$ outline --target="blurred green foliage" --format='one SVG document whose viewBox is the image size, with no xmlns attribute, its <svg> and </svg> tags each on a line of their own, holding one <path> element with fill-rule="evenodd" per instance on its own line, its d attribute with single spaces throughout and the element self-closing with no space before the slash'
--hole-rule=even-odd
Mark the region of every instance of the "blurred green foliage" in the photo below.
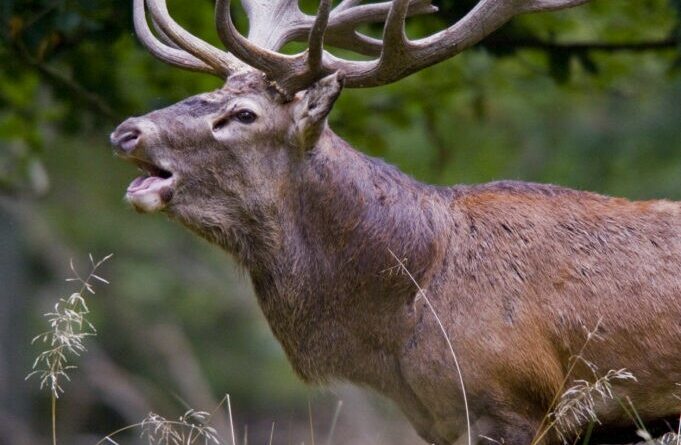
<svg viewBox="0 0 681 445">
<path fill-rule="evenodd" d="M 183 394 L 153 334 L 165 325 L 180 326 L 215 397 L 230 391 L 245 418 L 271 417 L 301 405 L 307 394 L 292 374 L 254 302 L 247 278 L 221 253 L 159 217 L 141 217 L 128 210 L 120 199 L 133 170 L 111 156 L 107 135 L 124 116 L 140 114 L 221 85 L 221 80 L 168 67 L 145 53 L 132 34 L 130 2 L 107 0 L 3 0 L 0 4 L 0 191 L 7 206 L 17 210 L 16 236 L 24 239 L 29 294 L 42 296 L 28 302 L 25 317 L 31 321 L 25 337 L 29 340 L 41 311 L 66 287 L 58 282 L 69 270 L 65 252 L 85 259 L 87 252 L 117 254 L 104 274 L 113 284 L 91 303 L 100 348 L 143 389 L 143 396 L 157 407 L 178 406 L 174 393 Z M 520 16 L 475 49 L 390 86 L 364 91 L 345 91 L 331 116 L 331 126 L 358 149 L 385 158 L 421 180 L 442 184 L 467 183 L 509 178 L 549 182 L 634 198 L 681 198 L 681 101 L 679 0 L 598 0 L 570 11 Z M 216 44 L 211 0 L 169 0 L 169 7 L 177 20 L 193 32 Z M 452 23 L 474 4 L 474 0 L 442 0 L 439 14 L 410 21 L 409 34 L 420 37 Z M 70 430 L 105 433 L 126 421 L 113 405 L 90 401 L 96 408 Z M 45 414 L 30 412 L 35 423 Z M 314 2 L 307 2 L 306 10 L 314 10 Z"/>
<path fill-rule="evenodd" d="M 0 159 L 0 183 L 4 189 L 31 187 L 39 191 L 45 189 L 44 171 L 37 164 L 49 138 L 43 129 L 45 123 L 66 134 L 114 122 L 124 116 L 161 105 L 193 93 L 218 86 L 219 81 L 168 69 L 141 53 L 131 33 L 131 2 L 117 2 L 110 0 L 5 0 L 0 7 L 1 40 L 0 53 L 0 138 L 17 142 Z M 643 0 L 645 1 L 599 2 L 565 13 L 520 16 L 479 45 L 492 58 L 521 58 L 528 47 L 544 59 L 538 62 L 546 73 L 556 81 L 566 84 L 575 70 L 607 79 L 620 74 L 627 66 L 607 66 L 598 60 L 600 53 L 589 49 L 594 46 L 612 45 L 602 52 L 618 52 L 618 45 L 647 45 L 667 54 L 672 61 L 668 69 L 679 66 L 679 52 L 673 50 L 681 35 L 677 16 L 681 3 L 677 0 Z M 170 6 L 186 27 L 215 44 L 212 6 L 209 1 L 182 2 L 175 0 L 170 2 Z M 475 4 L 473 0 L 443 0 L 435 3 L 441 10 L 436 14 L 419 20 L 410 27 L 410 33 L 418 37 L 438 30 L 465 14 Z M 461 85 L 460 76 L 444 76 L 435 87 L 449 93 Z M 314 10 L 315 2 L 303 2 L 306 10 Z M 391 119 L 404 119 L 397 112 Z M 378 24 L 372 32 L 381 33 Z M 424 87 L 422 75 L 417 84 Z"/>
</svg>

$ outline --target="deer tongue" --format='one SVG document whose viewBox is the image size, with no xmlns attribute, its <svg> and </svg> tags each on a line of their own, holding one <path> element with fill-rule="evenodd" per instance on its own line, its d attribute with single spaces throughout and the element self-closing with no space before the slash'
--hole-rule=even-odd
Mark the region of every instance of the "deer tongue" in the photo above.
<svg viewBox="0 0 681 445">
<path fill-rule="evenodd" d="M 162 210 L 172 198 L 174 181 L 172 177 L 168 178 L 163 178 L 156 176 L 141 176 L 134 179 L 130 184 L 127 190 L 126 199 L 135 209 L 141 212 L 148 213 Z"/>
</svg>

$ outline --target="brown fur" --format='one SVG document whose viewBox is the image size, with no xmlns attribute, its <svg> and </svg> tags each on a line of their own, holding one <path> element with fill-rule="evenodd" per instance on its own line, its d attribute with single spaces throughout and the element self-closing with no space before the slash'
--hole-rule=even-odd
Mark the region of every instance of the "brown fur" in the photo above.
<svg viewBox="0 0 681 445">
<path fill-rule="evenodd" d="M 644 419 L 660 418 L 678 413 L 678 401 L 672 395 L 681 378 L 681 205 L 667 201 L 634 202 L 546 185 L 511 182 L 441 188 L 421 184 L 383 162 L 359 154 L 326 127 L 324 119 L 340 89 L 331 82 L 284 105 L 269 93 L 260 78 L 247 77 L 231 81 L 226 88 L 123 123 L 118 132 L 135 125 L 143 130 L 141 144 L 134 156 L 168 164 L 179 180 L 166 214 L 233 254 L 249 271 L 260 305 L 297 373 L 308 382 L 347 380 L 368 386 L 396 401 L 425 440 L 441 445 L 452 443 L 466 431 L 458 377 L 441 332 L 407 275 L 398 272 L 390 250 L 401 258 L 427 294 L 443 322 L 461 363 L 477 432 L 511 445 L 528 445 L 567 373 L 570 357 L 583 346 L 587 332 L 601 320 L 601 340 L 590 343 L 584 356 L 601 370 L 628 368 L 639 381 L 616 387 L 619 396 L 629 396 Z M 258 120 L 249 126 L 231 123 L 227 129 L 211 133 L 210 126 L 233 102 L 247 98 L 257 110 Z M 614 426 L 628 420 L 614 400 L 598 408 L 601 420 Z M 570 378 L 594 378 L 582 366 Z M 321 105 L 325 113 L 312 112 Z"/>
</svg>

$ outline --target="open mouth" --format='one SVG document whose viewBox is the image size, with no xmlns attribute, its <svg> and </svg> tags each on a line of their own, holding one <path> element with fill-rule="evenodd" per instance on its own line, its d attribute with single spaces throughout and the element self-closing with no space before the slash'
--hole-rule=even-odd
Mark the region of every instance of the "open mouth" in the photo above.
<svg viewBox="0 0 681 445">
<path fill-rule="evenodd" d="M 174 191 L 175 182 L 175 178 L 172 172 L 150 162 L 137 159 L 132 160 L 143 174 L 134 179 L 127 188 L 126 199 L 136 210 L 147 213 L 161 210 L 165 208 L 172 199 Z"/>
</svg>

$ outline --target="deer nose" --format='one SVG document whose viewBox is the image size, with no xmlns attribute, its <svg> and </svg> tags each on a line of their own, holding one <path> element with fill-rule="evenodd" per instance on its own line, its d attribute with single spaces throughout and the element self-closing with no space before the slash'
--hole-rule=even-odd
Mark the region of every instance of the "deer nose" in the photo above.
<svg viewBox="0 0 681 445">
<path fill-rule="evenodd" d="M 129 120 L 122 123 L 110 136 L 110 140 L 115 149 L 123 154 L 129 154 L 133 152 L 138 145 L 140 141 L 142 133 L 140 126 L 131 120 Z"/>
</svg>

